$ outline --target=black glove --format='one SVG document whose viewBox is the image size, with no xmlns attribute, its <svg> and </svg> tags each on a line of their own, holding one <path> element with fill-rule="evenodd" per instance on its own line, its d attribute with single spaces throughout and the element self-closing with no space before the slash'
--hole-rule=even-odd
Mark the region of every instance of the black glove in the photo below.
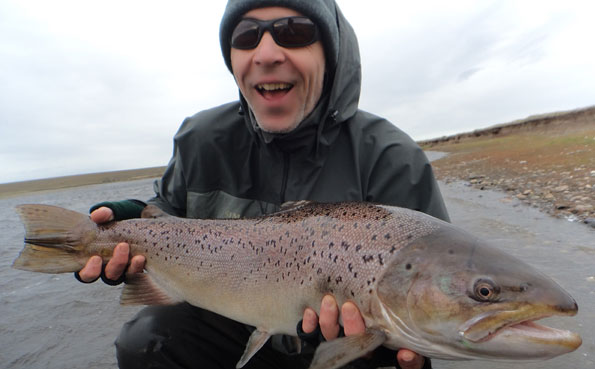
<svg viewBox="0 0 595 369">
<path fill-rule="evenodd" d="M 114 220 L 117 221 L 136 218 L 140 218 L 141 216 L 142 210 L 146 207 L 146 203 L 139 200 L 131 199 L 126 200 L 118 201 L 109 201 L 103 202 L 96 204 L 91 207 L 89 212 L 92 212 L 97 209 L 101 207 L 108 207 L 113 211 L 114 215 Z"/>
</svg>

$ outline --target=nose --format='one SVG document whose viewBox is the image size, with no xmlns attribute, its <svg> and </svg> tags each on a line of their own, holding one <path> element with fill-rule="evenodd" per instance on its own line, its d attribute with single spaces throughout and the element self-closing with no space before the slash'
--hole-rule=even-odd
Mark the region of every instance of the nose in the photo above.
<svg viewBox="0 0 595 369">
<path fill-rule="evenodd" d="M 259 43 L 256 48 L 253 61 L 258 65 L 266 66 L 282 64 L 285 60 L 285 55 L 284 51 L 282 47 L 276 44 L 270 33 L 267 30 L 263 35 Z"/>
</svg>

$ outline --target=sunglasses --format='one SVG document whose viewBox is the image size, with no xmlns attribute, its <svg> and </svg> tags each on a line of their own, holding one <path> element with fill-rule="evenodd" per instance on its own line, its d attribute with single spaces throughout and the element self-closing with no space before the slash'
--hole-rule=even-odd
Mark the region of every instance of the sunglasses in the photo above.
<svg viewBox="0 0 595 369">
<path fill-rule="evenodd" d="M 260 20 L 249 18 L 244 18 L 238 23 L 233 32 L 231 38 L 231 47 L 245 50 L 257 47 L 265 31 L 269 32 L 276 43 L 280 46 L 288 48 L 297 48 L 307 46 L 314 43 L 318 40 L 318 31 L 316 26 L 309 18 L 301 16 L 289 17 L 271 20 Z"/>
</svg>

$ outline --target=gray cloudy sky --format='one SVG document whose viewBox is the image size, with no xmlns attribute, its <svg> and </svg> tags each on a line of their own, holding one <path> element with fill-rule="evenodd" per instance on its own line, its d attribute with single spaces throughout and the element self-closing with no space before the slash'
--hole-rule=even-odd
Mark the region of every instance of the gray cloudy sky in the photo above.
<svg viewBox="0 0 595 369">
<path fill-rule="evenodd" d="M 236 99 L 239 92 L 223 63 L 218 42 L 218 26 L 226 1 L 170 1 L 110 0 L 101 1 L 73 0 L 5 0 L 0 2 L 0 183 L 91 172 L 166 165 L 172 152 L 172 137 L 184 118 L 198 111 Z M 542 113 L 595 105 L 595 50 L 593 46 L 595 2 L 589 0 L 541 1 L 465 1 L 337 0 L 358 34 L 363 64 L 363 85 L 360 107 L 387 118 L 417 140 L 467 131 Z"/>
</svg>

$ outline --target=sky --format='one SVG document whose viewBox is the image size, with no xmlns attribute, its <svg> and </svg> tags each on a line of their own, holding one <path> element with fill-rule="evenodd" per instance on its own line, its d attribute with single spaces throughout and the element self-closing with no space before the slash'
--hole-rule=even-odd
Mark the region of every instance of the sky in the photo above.
<svg viewBox="0 0 595 369">
<path fill-rule="evenodd" d="M 77 174 L 167 165 L 171 156 L 173 136 L 184 118 L 202 110 L 237 99 L 238 91 L 232 76 L 224 65 L 219 46 L 218 27 L 226 2 L 222 0 L 205 1 L 69 0 L 0 0 L 0 183 Z M 595 105 L 595 49 L 593 45 L 595 4 L 592 0 L 538 1 L 525 0 L 465 1 L 337 0 L 338 4 L 358 35 L 362 64 L 362 88 L 360 108 L 385 117 L 416 140 L 421 140 L 470 131 L 539 114 L 573 109 Z"/>
</svg>

